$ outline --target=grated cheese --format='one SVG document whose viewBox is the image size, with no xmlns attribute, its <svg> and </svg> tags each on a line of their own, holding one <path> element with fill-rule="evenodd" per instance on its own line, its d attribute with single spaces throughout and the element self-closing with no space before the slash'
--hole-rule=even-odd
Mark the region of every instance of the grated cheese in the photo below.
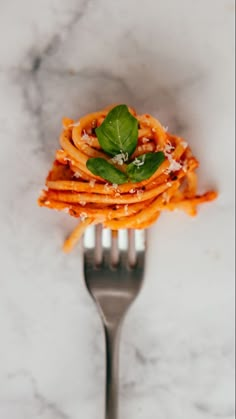
<svg viewBox="0 0 236 419">
<path fill-rule="evenodd" d="M 180 170 L 182 167 L 182 165 L 178 162 L 172 158 L 170 160 L 169 158 L 170 165 L 168 169 L 166 169 L 165 173 L 168 174 L 171 172 L 175 172 Z"/>
<path fill-rule="evenodd" d="M 85 206 L 86 205 L 86 201 L 81 201 L 79 202 L 81 206 Z"/>
<path fill-rule="evenodd" d="M 96 181 L 97 180 L 90 180 L 90 182 L 89 183 L 92 188 L 95 187 Z"/>
<path fill-rule="evenodd" d="M 122 152 L 122 151 L 121 149 L 120 153 L 115 156 L 111 159 L 111 163 L 112 162 L 119 165 L 123 165 L 124 163 L 124 162 L 128 161 L 129 157 L 128 153 L 126 152 L 127 153 Z"/>
<path fill-rule="evenodd" d="M 79 178 L 83 175 L 78 171 L 76 172 L 74 172 L 73 177 Z"/>
<path fill-rule="evenodd" d="M 171 152 L 172 151 L 173 151 L 175 147 L 168 141 L 165 146 L 164 150 L 164 154 L 168 157 L 168 156 Z"/>
<path fill-rule="evenodd" d="M 145 154 L 143 160 L 144 161 L 142 161 L 136 157 L 134 161 L 133 160 L 133 164 L 137 166 L 138 167 L 142 167 L 140 166 L 144 165 L 145 161 Z"/>
<path fill-rule="evenodd" d="M 137 193 L 138 200 L 139 199 L 141 199 L 143 194 L 143 191 L 142 190 L 138 190 Z"/>
<path fill-rule="evenodd" d="M 186 141 L 182 141 L 181 144 L 185 150 L 188 146 L 188 143 Z"/>
<path fill-rule="evenodd" d="M 136 189 L 131 189 L 129 192 L 129 193 L 134 194 L 136 191 Z"/>
<path fill-rule="evenodd" d="M 171 173 L 169 172 L 174 172 L 178 171 L 182 168 L 182 164 L 178 162 L 174 159 L 173 158 L 171 152 L 172 151 L 176 148 L 168 141 L 164 149 L 164 153 L 168 160 L 170 164 L 168 168 L 166 169 L 164 173 L 167 174 Z"/>
<path fill-rule="evenodd" d="M 124 207 L 124 211 L 127 216 L 129 212 L 129 207 L 127 203 Z"/>
<path fill-rule="evenodd" d="M 83 132 L 82 139 L 85 140 L 90 140 L 90 138 L 88 134 L 87 134 L 85 130 Z"/>
<path fill-rule="evenodd" d="M 80 217 L 82 222 L 86 221 L 85 220 L 88 216 L 86 212 L 82 212 L 81 214 L 80 212 Z"/>
<path fill-rule="evenodd" d="M 147 143 L 151 140 L 147 139 L 149 138 L 143 137 L 142 141 L 144 142 L 142 143 Z"/>
</svg>

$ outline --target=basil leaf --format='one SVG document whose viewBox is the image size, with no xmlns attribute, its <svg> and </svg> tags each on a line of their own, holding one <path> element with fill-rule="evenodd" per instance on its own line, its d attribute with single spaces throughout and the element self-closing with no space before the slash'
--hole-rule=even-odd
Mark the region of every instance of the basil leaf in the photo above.
<svg viewBox="0 0 236 419">
<path fill-rule="evenodd" d="M 154 153 L 147 153 L 142 155 L 137 158 L 131 163 L 128 165 L 127 169 L 127 173 L 129 177 L 129 179 L 133 182 L 140 182 L 144 180 L 148 179 L 153 175 L 160 165 L 164 162 L 165 158 L 165 156 L 163 152 L 158 152 Z"/>
<path fill-rule="evenodd" d="M 118 105 L 110 111 L 103 122 L 100 127 L 95 130 L 98 140 L 103 150 L 109 154 L 113 156 L 122 153 L 128 153 L 129 157 L 134 151 L 137 145 L 138 137 L 138 122 L 136 118 L 130 113 L 126 105 Z"/>
<path fill-rule="evenodd" d="M 128 179 L 126 174 L 120 171 L 111 164 L 104 159 L 102 158 L 89 158 L 86 164 L 87 167 L 94 175 L 99 176 L 104 179 L 111 183 L 116 184 L 121 184 L 126 183 Z"/>
</svg>

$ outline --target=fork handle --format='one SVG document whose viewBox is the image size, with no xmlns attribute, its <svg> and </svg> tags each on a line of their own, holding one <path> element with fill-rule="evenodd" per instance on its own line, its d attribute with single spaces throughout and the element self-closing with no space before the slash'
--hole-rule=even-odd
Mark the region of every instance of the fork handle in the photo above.
<svg viewBox="0 0 236 419">
<path fill-rule="evenodd" d="M 119 349 L 120 331 L 120 327 L 109 326 L 105 326 L 106 350 L 106 419 L 118 419 L 118 399 L 119 377 Z"/>
</svg>

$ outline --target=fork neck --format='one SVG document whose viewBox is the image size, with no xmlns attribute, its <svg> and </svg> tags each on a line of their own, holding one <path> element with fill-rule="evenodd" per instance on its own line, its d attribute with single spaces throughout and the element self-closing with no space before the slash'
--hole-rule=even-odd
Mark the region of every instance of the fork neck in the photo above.
<svg viewBox="0 0 236 419">
<path fill-rule="evenodd" d="M 119 354 L 120 332 L 120 324 L 115 324 L 105 325 L 106 352 L 106 419 L 118 419 L 118 408 L 119 378 Z"/>
</svg>

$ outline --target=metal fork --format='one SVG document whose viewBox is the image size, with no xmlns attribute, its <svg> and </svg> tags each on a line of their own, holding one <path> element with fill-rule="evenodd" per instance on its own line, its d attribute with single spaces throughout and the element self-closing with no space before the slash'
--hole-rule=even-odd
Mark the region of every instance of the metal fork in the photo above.
<svg viewBox="0 0 236 419">
<path fill-rule="evenodd" d="M 84 246 L 84 268 L 85 280 L 87 287 L 99 310 L 104 325 L 106 346 L 106 419 L 118 419 L 118 394 L 119 382 L 118 380 L 119 346 L 121 326 L 127 311 L 138 295 L 142 285 L 144 276 L 145 248 L 145 239 L 139 250 L 137 248 L 137 242 L 135 239 L 135 231 L 131 230 L 127 231 L 128 241 L 128 245 L 126 250 L 120 250 L 117 232 L 111 232 L 111 244 L 109 249 L 105 249 L 102 244 L 102 228 L 99 224 L 95 229 L 95 244 L 92 249 Z"/>
</svg>

